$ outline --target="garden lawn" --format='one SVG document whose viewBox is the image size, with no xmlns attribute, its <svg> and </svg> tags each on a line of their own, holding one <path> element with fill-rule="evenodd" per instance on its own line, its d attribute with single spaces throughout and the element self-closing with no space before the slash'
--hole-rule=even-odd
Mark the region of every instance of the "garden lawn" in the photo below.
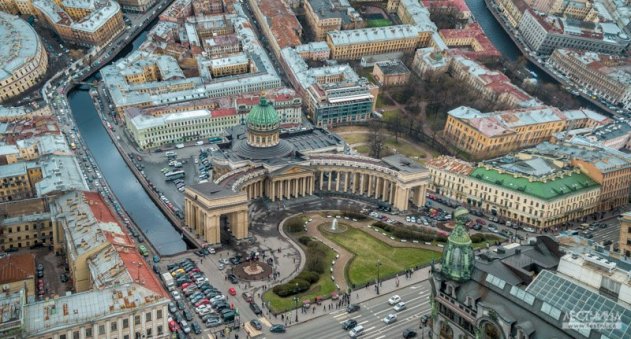
<svg viewBox="0 0 631 339">
<path fill-rule="evenodd" d="M 367 26 L 370 27 L 385 27 L 390 26 L 392 25 L 392 21 L 388 19 L 383 18 L 381 19 L 371 19 L 367 20 Z"/>
<path fill-rule="evenodd" d="M 384 278 L 391 277 L 398 273 L 402 272 L 406 269 L 427 264 L 434 259 L 439 259 L 440 253 L 424 249 L 408 247 L 393 247 L 360 230 L 349 228 L 349 230 L 343 233 L 335 234 L 324 231 L 322 232 L 325 236 L 334 241 L 355 254 L 346 270 L 348 281 L 356 286 L 360 286 L 370 282 L 374 282 L 377 276 L 377 265 L 378 259 L 381 263 L 380 270 L 380 277 Z"/>
<path fill-rule="evenodd" d="M 331 278 L 331 273 L 329 270 L 325 270 L 316 283 L 312 285 L 308 291 L 301 293 L 297 295 L 299 299 L 298 305 L 302 305 L 303 300 L 310 300 L 314 303 L 315 297 L 320 296 L 324 298 L 329 298 L 332 292 L 336 291 L 336 287 L 335 283 Z M 295 308 L 295 301 L 292 299 L 296 296 L 291 296 L 283 298 L 277 295 L 270 289 L 263 294 L 263 299 L 265 302 L 269 302 L 269 307 L 272 312 L 276 314 L 286 312 Z M 326 258 L 325 262 L 331 262 L 335 259 L 336 253 L 331 249 L 317 240 L 313 240 L 318 242 L 326 249 Z M 305 235 L 305 232 L 300 232 L 296 233 L 287 233 L 304 249 L 306 247 L 299 243 L 297 239 L 301 236 Z"/>
</svg>

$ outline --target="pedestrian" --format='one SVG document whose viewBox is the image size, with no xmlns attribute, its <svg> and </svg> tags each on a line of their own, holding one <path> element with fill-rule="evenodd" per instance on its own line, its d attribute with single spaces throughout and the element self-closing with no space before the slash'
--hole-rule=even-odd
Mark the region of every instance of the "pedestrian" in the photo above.
<svg viewBox="0 0 631 339">
<path fill-rule="evenodd" d="M 284 314 L 281 314 L 281 319 L 284 320 L 285 319 Z"/>
</svg>

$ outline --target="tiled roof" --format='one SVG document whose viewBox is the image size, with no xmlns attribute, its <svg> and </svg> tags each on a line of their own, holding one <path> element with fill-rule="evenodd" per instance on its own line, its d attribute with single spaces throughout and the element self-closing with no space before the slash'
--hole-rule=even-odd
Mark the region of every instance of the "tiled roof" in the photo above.
<svg viewBox="0 0 631 339">
<path fill-rule="evenodd" d="M 473 165 L 465 161 L 458 159 L 454 157 L 442 155 L 431 159 L 426 162 L 426 166 L 429 168 L 434 168 L 446 171 L 451 173 L 463 175 L 469 175 L 474 169 Z"/>
<path fill-rule="evenodd" d="M 30 253 L 25 253 L 23 254 L 12 254 L 0 259 L 0 285 L 34 278 L 35 274 L 35 262 L 34 255 Z"/>
</svg>

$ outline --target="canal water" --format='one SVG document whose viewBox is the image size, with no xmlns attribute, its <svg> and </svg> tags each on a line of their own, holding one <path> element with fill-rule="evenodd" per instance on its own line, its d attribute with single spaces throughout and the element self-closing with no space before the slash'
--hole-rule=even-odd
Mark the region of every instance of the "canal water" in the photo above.
<svg viewBox="0 0 631 339">
<path fill-rule="evenodd" d="M 187 246 L 179 233 L 150 198 L 122 158 L 105 129 L 100 119 L 86 86 L 77 86 L 69 93 L 68 97 L 71 110 L 82 138 L 93 156 L 113 192 L 132 219 L 143 231 L 146 236 L 161 255 L 171 255 L 186 250 Z M 154 22 L 114 59 L 118 59 L 139 47 L 146 37 Z M 90 83 L 98 74 L 93 77 L 85 81 Z"/>
</svg>

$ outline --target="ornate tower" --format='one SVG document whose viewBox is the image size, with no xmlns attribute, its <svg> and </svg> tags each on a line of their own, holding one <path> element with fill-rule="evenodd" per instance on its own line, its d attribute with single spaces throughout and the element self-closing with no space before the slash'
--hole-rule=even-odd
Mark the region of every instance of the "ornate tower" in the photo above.
<svg viewBox="0 0 631 339">
<path fill-rule="evenodd" d="M 263 148 L 272 147 L 278 145 L 280 141 L 279 137 L 280 125 L 280 119 L 277 113 L 271 104 L 262 96 L 258 105 L 254 106 L 248 114 L 246 121 L 247 129 L 247 144 L 253 147 Z"/>
<path fill-rule="evenodd" d="M 465 281 L 470 279 L 474 266 L 474 256 L 471 239 L 464 225 L 466 216 L 468 215 L 468 211 L 464 208 L 458 208 L 453 212 L 456 225 L 454 229 L 448 237 L 448 243 L 443 253 L 441 261 L 441 272 L 444 277 L 450 280 L 460 282 Z"/>
</svg>

